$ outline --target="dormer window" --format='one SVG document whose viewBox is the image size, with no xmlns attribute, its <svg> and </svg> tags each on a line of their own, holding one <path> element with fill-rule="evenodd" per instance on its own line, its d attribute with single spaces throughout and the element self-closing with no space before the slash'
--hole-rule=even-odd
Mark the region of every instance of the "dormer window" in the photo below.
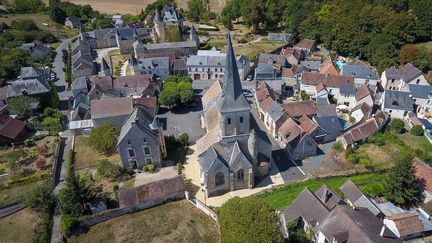
<svg viewBox="0 0 432 243">
<path fill-rule="evenodd" d="M 420 83 L 420 79 L 417 79 L 416 84 L 419 84 Z"/>
<path fill-rule="evenodd" d="M 397 101 L 393 101 L 392 104 L 394 106 L 399 106 Z"/>
<path fill-rule="evenodd" d="M 227 120 L 227 124 L 230 125 L 231 123 L 231 118 L 228 118 Z"/>
<path fill-rule="evenodd" d="M 240 117 L 240 123 L 243 123 L 243 117 Z"/>
</svg>

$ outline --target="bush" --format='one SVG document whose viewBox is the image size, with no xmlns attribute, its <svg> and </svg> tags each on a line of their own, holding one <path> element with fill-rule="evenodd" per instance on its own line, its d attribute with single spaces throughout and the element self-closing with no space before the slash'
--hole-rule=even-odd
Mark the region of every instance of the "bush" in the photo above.
<svg viewBox="0 0 432 243">
<path fill-rule="evenodd" d="M 16 20 L 13 20 L 11 23 L 11 28 L 18 29 L 16 30 L 28 31 L 39 30 L 38 26 L 36 24 L 33 20 L 29 19 L 20 19 Z"/>
<path fill-rule="evenodd" d="M 97 174 L 103 177 L 108 178 L 114 180 L 124 180 L 129 178 L 131 174 L 132 173 L 122 167 L 122 166 L 115 164 L 111 162 L 106 159 L 99 161 L 100 164 L 97 170 Z"/>
<path fill-rule="evenodd" d="M 189 141 L 189 135 L 186 133 L 182 133 L 181 135 L 180 133 L 179 139 L 178 139 L 181 144 L 185 146 L 187 146 Z"/>
<path fill-rule="evenodd" d="M 144 172 L 148 172 L 152 173 L 150 172 L 155 172 L 157 168 L 157 166 L 151 163 L 144 165 L 142 169 Z"/>
<path fill-rule="evenodd" d="M 35 142 L 31 139 L 26 139 L 24 142 L 25 146 L 29 147 L 33 145 L 34 143 Z"/>
<path fill-rule="evenodd" d="M 372 136 L 371 135 L 368 139 L 368 142 L 371 143 L 375 144 L 379 146 L 381 146 L 385 145 L 385 140 L 384 136 L 381 135 L 383 134 L 377 134 Z"/>
<path fill-rule="evenodd" d="M 89 145 L 95 150 L 101 153 L 107 154 L 111 154 L 115 149 L 117 142 L 117 133 L 115 129 L 112 125 L 112 121 L 107 121 L 97 128 L 92 129 L 91 133 L 88 140 Z"/>
<path fill-rule="evenodd" d="M 53 207 L 55 202 L 55 198 L 52 190 L 51 183 L 47 181 L 36 185 L 32 187 L 28 193 L 26 193 L 25 198 L 25 205 L 28 205 L 33 209 L 38 212 L 44 212 L 48 213 Z"/>
<path fill-rule="evenodd" d="M 343 147 L 341 142 L 339 141 L 338 141 L 332 145 L 332 147 L 335 151 L 340 153 L 341 152 L 343 151 Z"/>
<path fill-rule="evenodd" d="M 392 130 L 397 133 L 403 133 L 405 129 L 404 128 L 405 124 L 402 120 L 398 119 L 393 119 L 391 122 L 390 126 L 391 130 Z"/>
<path fill-rule="evenodd" d="M 356 164 L 358 163 L 360 159 L 358 155 L 354 153 L 352 153 L 347 156 L 347 161 L 352 164 Z"/>
<path fill-rule="evenodd" d="M 354 123 L 356 121 L 355 117 L 350 116 L 349 118 L 349 122 L 352 123 Z"/>
<path fill-rule="evenodd" d="M 410 133 L 411 134 L 415 136 L 422 136 L 424 135 L 424 131 L 422 127 L 423 126 L 417 125 L 415 125 L 411 128 Z"/>
<path fill-rule="evenodd" d="M 80 220 L 78 217 L 74 217 L 66 214 L 64 214 L 61 219 L 60 226 L 60 232 L 61 232 L 63 236 L 67 237 L 70 236 L 74 229 L 79 226 L 80 222 Z"/>
</svg>

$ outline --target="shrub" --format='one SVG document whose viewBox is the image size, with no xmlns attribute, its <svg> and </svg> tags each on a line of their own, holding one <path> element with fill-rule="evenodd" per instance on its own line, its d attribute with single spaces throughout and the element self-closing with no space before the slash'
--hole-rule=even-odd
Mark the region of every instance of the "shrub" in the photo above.
<svg viewBox="0 0 432 243">
<path fill-rule="evenodd" d="M 341 142 L 339 141 L 338 141 L 332 145 L 332 148 L 337 152 L 341 152 L 343 151 L 343 147 Z"/>
<path fill-rule="evenodd" d="M 415 136 L 422 136 L 424 135 L 424 131 L 422 127 L 419 125 L 415 125 L 411 128 L 410 133 L 411 134 Z"/>
<path fill-rule="evenodd" d="M 152 173 L 150 172 L 155 172 L 157 168 L 157 166 L 151 163 L 144 165 L 142 169 L 144 172 L 148 172 Z"/>
<path fill-rule="evenodd" d="M 127 170 L 118 165 L 111 162 L 106 159 L 99 161 L 100 164 L 97 170 L 98 175 L 107 178 L 114 180 L 124 180 L 130 177 L 131 173 Z"/>
<path fill-rule="evenodd" d="M 28 147 L 32 146 L 34 143 L 35 142 L 31 139 L 26 139 L 24 142 L 24 144 Z"/>
<path fill-rule="evenodd" d="M 356 164 L 358 163 L 360 159 L 358 155 L 354 153 L 352 153 L 347 156 L 347 161 L 352 164 Z"/>
<path fill-rule="evenodd" d="M 25 194 L 25 205 L 28 205 L 33 209 L 38 212 L 47 212 L 47 213 L 51 210 L 54 205 L 55 201 L 55 198 L 52 189 L 50 181 L 46 181 L 38 184 L 32 187 L 29 192 Z"/>
<path fill-rule="evenodd" d="M 91 133 L 88 140 L 90 147 L 91 147 L 95 150 L 101 153 L 108 154 L 112 153 L 115 149 L 117 141 L 117 133 L 115 129 L 112 125 L 112 121 L 107 121 L 97 128 L 92 129 Z"/>
<path fill-rule="evenodd" d="M 349 122 L 352 123 L 354 123 L 356 121 L 355 117 L 351 116 L 349 118 Z"/>
<path fill-rule="evenodd" d="M 381 146 L 385 145 L 385 140 L 384 136 L 381 135 L 383 134 L 377 134 L 372 136 L 371 135 L 368 139 L 368 142 L 371 143 L 375 144 L 379 146 Z"/>
<path fill-rule="evenodd" d="M 238 39 L 238 43 L 239 43 L 243 44 L 248 42 L 248 40 L 244 37 L 242 37 L 239 41 Z"/>
<path fill-rule="evenodd" d="M 189 135 L 186 133 L 182 133 L 181 135 L 180 133 L 179 139 L 178 139 L 181 144 L 185 146 L 188 145 L 189 139 Z"/>
<path fill-rule="evenodd" d="M 36 162 L 36 166 L 38 169 L 42 169 L 46 164 L 46 158 L 42 157 L 41 158 L 40 156 Z"/>
<path fill-rule="evenodd" d="M 404 128 L 405 124 L 402 120 L 398 119 L 393 119 L 391 122 L 390 126 L 391 130 L 392 130 L 397 133 L 402 133 L 404 132 Z"/>
<path fill-rule="evenodd" d="M 80 220 L 78 217 L 74 217 L 66 214 L 64 214 L 61 219 L 60 226 L 60 230 L 63 236 L 67 237 L 70 236 L 74 229 L 79 226 L 80 222 Z"/>
</svg>

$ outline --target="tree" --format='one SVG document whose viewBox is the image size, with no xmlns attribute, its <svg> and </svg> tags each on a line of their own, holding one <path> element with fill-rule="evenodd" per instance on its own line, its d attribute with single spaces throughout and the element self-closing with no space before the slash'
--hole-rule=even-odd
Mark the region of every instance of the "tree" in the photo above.
<svg viewBox="0 0 432 243">
<path fill-rule="evenodd" d="M 411 134 L 417 136 L 422 136 L 424 135 L 424 131 L 422 127 L 423 126 L 417 125 L 415 125 L 411 128 L 410 133 Z"/>
<path fill-rule="evenodd" d="M 198 21 L 203 13 L 207 11 L 206 10 L 204 7 L 203 1 L 201 0 L 189 0 L 188 3 L 188 8 L 187 15 L 188 19 L 195 21 Z"/>
<path fill-rule="evenodd" d="M 229 30 L 232 30 L 233 29 L 232 18 L 230 13 L 226 13 L 228 14 L 222 14 L 220 18 L 220 22 L 221 22 L 223 26 Z"/>
<path fill-rule="evenodd" d="M 179 91 L 180 101 L 183 104 L 187 104 L 191 102 L 193 98 L 193 90 L 192 83 L 188 82 L 183 82 L 183 81 L 178 83 L 177 87 Z"/>
<path fill-rule="evenodd" d="M 259 32 L 259 25 L 263 19 L 261 7 L 260 8 L 258 0 L 251 0 L 250 6 L 251 6 L 250 18 L 250 22 L 252 26 L 252 30 L 251 32 L 256 34 L 257 33 Z"/>
<path fill-rule="evenodd" d="M 62 8 L 58 6 L 53 6 L 55 7 L 51 7 L 49 11 L 49 15 L 52 21 L 56 22 L 57 23 L 61 23 L 63 24 L 66 18 L 67 17 L 65 12 Z"/>
<path fill-rule="evenodd" d="M 16 30 L 28 31 L 32 31 L 39 30 L 39 29 L 35 22 L 31 19 L 20 19 L 16 20 L 13 20 L 11 23 L 11 28 L 18 29 Z"/>
<path fill-rule="evenodd" d="M 279 242 L 282 240 L 282 236 L 277 226 L 278 221 L 277 217 L 268 204 L 268 203 L 257 197 L 252 197 L 242 198 L 236 197 L 231 199 L 221 206 L 218 211 L 221 230 L 221 238 L 222 242 Z"/>
<path fill-rule="evenodd" d="M 412 63 L 415 61 L 417 54 L 418 50 L 416 46 L 412 44 L 407 44 L 402 47 L 399 53 L 399 60 L 401 64 Z"/>
<path fill-rule="evenodd" d="M 404 130 L 405 124 L 402 120 L 398 119 L 393 119 L 390 124 L 390 126 L 391 130 L 392 130 L 397 133 L 403 133 L 405 129 Z"/>
<path fill-rule="evenodd" d="M 100 126 L 96 128 L 92 129 L 91 133 L 88 140 L 90 147 L 91 147 L 95 150 L 101 153 L 108 154 L 112 153 L 115 149 L 117 141 L 117 137 L 118 135 L 116 130 L 112 125 L 112 121 L 107 121 Z"/>
<path fill-rule="evenodd" d="M 185 146 L 187 146 L 189 142 L 189 137 L 188 133 L 182 133 L 181 135 L 180 133 L 179 139 L 178 139 L 181 144 Z"/>
<path fill-rule="evenodd" d="M 31 104 L 33 101 L 30 97 L 26 96 L 19 96 L 17 97 L 13 97 L 8 100 L 8 104 L 11 108 L 17 114 L 17 118 L 21 119 L 26 118 L 29 116 L 30 108 Z"/>
<path fill-rule="evenodd" d="M 311 238 L 308 235 L 299 224 L 300 223 L 296 220 L 290 222 L 288 222 L 287 227 L 289 234 L 289 238 L 290 242 L 299 243 L 307 243 L 311 242 Z"/>
<path fill-rule="evenodd" d="M 391 171 L 387 179 L 385 186 L 385 198 L 397 204 L 407 206 L 414 205 L 420 202 L 420 196 L 421 194 L 418 182 L 417 182 L 412 164 L 412 157 L 407 155 L 402 155 L 397 161 L 394 167 Z"/>
<path fill-rule="evenodd" d="M 176 90 L 165 90 L 165 89 L 160 93 L 159 97 L 159 101 L 161 105 L 169 107 L 170 109 L 177 104 L 180 99 L 180 96 L 178 91 Z"/>
<path fill-rule="evenodd" d="M 38 212 L 49 212 L 52 208 L 54 204 L 55 200 L 55 199 L 51 185 L 52 184 L 48 181 L 44 181 L 44 182 L 34 185 L 25 195 L 25 204 L 30 206 L 33 209 Z"/>
</svg>

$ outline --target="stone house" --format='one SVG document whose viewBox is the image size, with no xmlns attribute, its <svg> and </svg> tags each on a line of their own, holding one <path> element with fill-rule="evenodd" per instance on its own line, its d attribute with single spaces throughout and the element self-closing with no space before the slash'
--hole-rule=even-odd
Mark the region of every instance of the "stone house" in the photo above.
<svg viewBox="0 0 432 243">
<path fill-rule="evenodd" d="M 290 43 L 292 40 L 292 34 L 286 33 L 275 33 L 269 32 L 268 35 L 268 41 L 273 42 L 285 42 Z"/>
<path fill-rule="evenodd" d="M 118 98 L 108 98 L 96 100 L 91 100 L 91 118 L 93 121 L 95 127 L 98 127 L 104 123 L 108 121 L 112 122 L 113 127 L 120 131 L 123 124 L 128 117 L 133 111 L 133 101 L 131 97 L 122 97 Z"/>
<path fill-rule="evenodd" d="M 6 145 L 21 143 L 24 141 L 27 130 L 26 124 L 25 123 L 21 121 L 4 114 L 0 114 L 0 145 Z"/>
<path fill-rule="evenodd" d="M 142 58 L 138 59 L 136 63 L 137 67 L 133 67 L 134 70 L 138 70 L 139 75 L 150 75 L 154 74 L 155 75 L 162 80 L 164 80 L 171 73 L 172 69 L 171 63 L 169 57 L 156 57 L 152 58 Z M 134 64 L 133 62 L 132 65 Z"/>
<path fill-rule="evenodd" d="M 160 168 L 163 166 L 162 160 L 167 154 L 165 142 L 161 127 L 158 123 L 156 118 L 153 113 L 153 110 L 149 110 L 142 106 L 136 106 L 122 126 L 117 145 L 117 150 L 119 151 L 123 166 L 124 168 L 141 169 L 144 165 L 153 164 Z"/>
<path fill-rule="evenodd" d="M 223 194 L 230 191 L 241 189 L 252 188 L 255 184 L 255 178 L 261 178 L 267 175 L 270 166 L 271 150 L 271 143 L 257 135 L 253 130 L 250 130 L 250 105 L 242 93 L 242 88 L 240 78 L 238 72 L 230 35 L 228 35 L 227 53 L 225 71 L 222 81 L 216 81 L 202 97 L 203 109 L 202 125 L 208 132 L 196 142 L 198 158 L 200 170 L 200 177 L 206 197 Z"/>
<path fill-rule="evenodd" d="M 373 107 L 374 103 L 374 94 L 372 90 L 366 85 L 362 85 L 358 87 L 357 88 L 355 96 L 355 105 L 357 106 L 363 104 L 361 103 L 366 103 L 369 107 Z"/>
<path fill-rule="evenodd" d="M 64 26 L 70 28 L 79 28 L 80 24 L 80 21 L 78 17 L 74 16 L 70 16 L 65 19 L 65 21 Z"/>
<path fill-rule="evenodd" d="M 307 54 L 305 55 L 309 55 L 309 53 L 315 51 L 317 48 L 317 44 L 315 40 L 307 39 L 303 39 L 298 43 L 294 45 L 295 50 L 296 49 L 300 49 L 302 50 Z"/>
<path fill-rule="evenodd" d="M 51 48 L 43 44 L 43 43 L 39 41 L 35 41 L 31 43 L 25 43 L 21 45 L 20 49 L 26 51 L 30 53 L 31 58 L 37 61 L 41 61 L 45 60 L 50 56 L 51 52 Z"/>
<path fill-rule="evenodd" d="M 178 30 L 178 34 L 181 35 L 183 28 L 183 18 L 180 14 L 179 11 L 175 10 L 172 6 L 165 5 L 162 11 L 160 12 L 156 10 L 154 19 L 153 20 L 153 29 L 152 33 L 154 42 L 159 43 L 167 42 L 167 31 L 173 31 L 174 29 Z"/>
<path fill-rule="evenodd" d="M 393 67 L 387 69 L 382 73 L 381 78 L 381 83 L 385 90 L 402 90 L 402 88 L 409 84 L 425 85 L 429 85 L 425 77 L 421 71 L 410 63 L 408 63 L 400 69 Z"/>
<path fill-rule="evenodd" d="M 87 94 L 89 91 L 89 83 L 86 77 L 78 77 L 73 81 L 71 90 L 72 90 L 73 97 L 76 97 L 81 93 Z"/>
<path fill-rule="evenodd" d="M 301 49 L 297 49 L 292 47 L 285 47 L 281 49 L 280 55 L 284 55 L 290 65 L 296 66 L 301 62 L 299 61 L 303 61 L 305 57 L 305 53 Z"/>
<path fill-rule="evenodd" d="M 22 96 L 24 95 L 36 98 L 38 100 L 37 102 L 44 100 L 48 100 L 48 97 L 51 90 L 51 86 L 48 82 L 48 74 L 46 70 L 41 69 L 34 67 L 22 67 L 21 70 L 21 74 L 19 79 L 9 83 L 7 87 L 7 99 L 14 97 Z"/>
<path fill-rule="evenodd" d="M 405 91 L 410 92 L 414 105 L 416 109 L 415 110 L 417 116 L 422 117 L 429 117 L 431 116 L 432 108 L 432 86 L 428 85 L 409 84 L 402 88 L 402 91 Z"/>
<path fill-rule="evenodd" d="M 281 80 L 282 78 L 282 69 L 289 66 L 287 59 L 284 55 L 271 54 L 261 53 L 258 59 L 258 63 L 257 67 L 255 71 L 255 80 L 260 81 Z"/>
<path fill-rule="evenodd" d="M 354 84 L 358 87 L 362 85 L 367 85 L 375 94 L 375 92 L 377 88 L 378 78 L 377 76 L 370 67 L 366 66 L 362 66 L 346 64 L 342 66 L 341 71 L 341 75 L 344 76 L 350 76 L 354 77 Z"/>
<path fill-rule="evenodd" d="M 393 118 L 405 119 L 408 118 L 408 114 L 414 110 L 414 104 L 411 93 L 402 91 L 390 90 L 385 90 L 380 101 L 382 111 L 386 112 Z"/>
<path fill-rule="evenodd" d="M 315 123 L 318 124 L 319 127 L 325 131 L 324 133 L 325 135 L 319 140 L 317 142 L 327 143 L 336 140 L 336 138 L 344 132 L 344 128 L 343 124 L 344 122 L 342 119 L 335 115 L 331 116 L 315 116 L 312 118 Z"/>
</svg>

